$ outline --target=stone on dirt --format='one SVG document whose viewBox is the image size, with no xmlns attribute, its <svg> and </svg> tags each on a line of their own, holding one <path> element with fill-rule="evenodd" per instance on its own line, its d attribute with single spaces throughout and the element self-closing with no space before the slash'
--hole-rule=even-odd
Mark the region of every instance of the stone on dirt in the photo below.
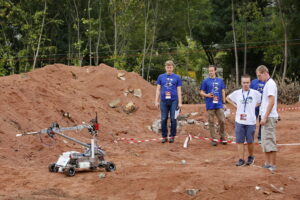
<svg viewBox="0 0 300 200">
<path fill-rule="evenodd" d="M 277 188 L 275 185 L 271 184 L 270 183 L 271 188 L 274 193 L 285 193 L 283 191 L 283 187 Z"/>
<path fill-rule="evenodd" d="M 194 124 L 195 120 L 193 119 L 188 119 L 187 122 L 189 124 Z"/>
<path fill-rule="evenodd" d="M 141 98 L 142 97 L 142 93 L 141 89 L 134 89 L 133 94 L 135 96 Z"/>
<path fill-rule="evenodd" d="M 125 113 L 129 114 L 130 113 L 134 112 L 136 109 L 136 108 L 135 104 L 131 101 L 129 103 L 125 105 L 123 109 Z"/>
<path fill-rule="evenodd" d="M 117 76 L 118 78 L 118 79 L 122 80 L 126 80 L 125 75 L 125 73 L 121 72 L 119 72 Z"/>
<path fill-rule="evenodd" d="M 105 173 L 101 173 L 97 176 L 101 179 L 102 179 L 106 177 L 106 174 Z"/>
<path fill-rule="evenodd" d="M 225 190 L 228 190 L 232 187 L 229 185 L 225 184 L 224 187 Z"/>
<path fill-rule="evenodd" d="M 154 121 L 151 126 L 152 131 L 156 133 L 160 133 L 161 129 L 161 121 L 162 120 L 158 119 Z"/>
<path fill-rule="evenodd" d="M 177 120 L 182 121 L 183 120 L 187 120 L 187 119 L 190 115 L 188 112 L 187 114 L 179 115 L 177 118 Z"/>
<path fill-rule="evenodd" d="M 197 112 L 193 112 L 192 111 L 191 116 L 195 116 L 199 113 Z"/>
<path fill-rule="evenodd" d="M 109 105 L 111 108 L 114 108 L 118 106 L 121 101 L 119 98 L 117 99 L 116 99 L 110 102 Z"/>
<path fill-rule="evenodd" d="M 187 189 L 186 192 L 188 195 L 194 196 L 201 190 L 197 189 Z"/>
</svg>

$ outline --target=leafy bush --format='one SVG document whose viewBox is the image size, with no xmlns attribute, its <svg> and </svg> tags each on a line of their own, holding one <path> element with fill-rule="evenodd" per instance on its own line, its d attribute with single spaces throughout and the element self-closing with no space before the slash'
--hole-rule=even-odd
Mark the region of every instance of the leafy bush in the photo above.
<svg viewBox="0 0 300 200">
<path fill-rule="evenodd" d="M 285 104 L 293 104 L 298 102 L 299 101 L 300 89 L 300 83 L 294 80 L 286 78 L 283 82 L 281 77 L 276 77 L 276 81 L 278 89 L 278 103 Z"/>
<path fill-rule="evenodd" d="M 182 103 L 185 104 L 196 104 L 203 103 L 203 99 L 200 97 L 199 90 L 199 85 L 197 85 L 196 81 L 193 79 L 189 77 L 184 77 L 186 76 L 182 77 L 183 84 L 182 89 Z"/>
<path fill-rule="evenodd" d="M 299 101 L 300 89 L 300 83 L 294 80 L 286 78 L 284 82 L 283 82 L 281 77 L 277 76 L 275 79 L 276 85 L 277 83 L 278 93 L 278 103 L 283 104 L 293 104 L 298 102 Z M 231 81 L 227 80 L 226 83 L 226 95 L 227 95 L 236 90 L 241 88 L 241 86 L 236 86 L 234 81 Z"/>
</svg>

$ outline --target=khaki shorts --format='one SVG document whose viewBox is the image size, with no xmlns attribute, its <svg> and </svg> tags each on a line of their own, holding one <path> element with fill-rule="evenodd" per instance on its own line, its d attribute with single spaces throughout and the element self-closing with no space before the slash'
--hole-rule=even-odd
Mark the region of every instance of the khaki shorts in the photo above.
<svg viewBox="0 0 300 200">
<path fill-rule="evenodd" d="M 273 117 L 269 117 L 267 121 L 266 125 L 265 125 L 261 127 L 261 140 L 262 144 L 261 144 L 263 152 L 268 152 L 279 151 L 277 150 L 276 139 L 276 128 L 277 118 Z"/>
</svg>

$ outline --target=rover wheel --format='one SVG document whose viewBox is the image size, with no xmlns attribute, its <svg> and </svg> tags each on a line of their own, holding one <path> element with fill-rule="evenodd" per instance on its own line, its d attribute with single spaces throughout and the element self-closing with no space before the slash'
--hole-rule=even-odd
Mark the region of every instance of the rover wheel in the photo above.
<svg viewBox="0 0 300 200">
<path fill-rule="evenodd" d="M 55 170 L 56 166 L 55 168 L 55 163 L 53 163 L 48 166 L 49 172 L 57 172 Z"/>
<path fill-rule="evenodd" d="M 75 175 L 76 170 L 75 169 L 74 167 L 67 167 L 64 171 L 64 172 L 66 176 L 70 176 L 70 177 Z"/>
<path fill-rule="evenodd" d="M 117 170 L 116 169 L 116 165 L 112 162 L 107 162 L 106 167 L 105 165 L 105 170 L 109 172 Z"/>
<path fill-rule="evenodd" d="M 105 168 L 106 165 L 105 164 L 101 164 L 101 163 L 97 166 L 100 168 Z"/>
<path fill-rule="evenodd" d="M 56 173 L 59 171 L 59 167 L 55 167 L 54 169 L 54 173 L 55 171 Z"/>
</svg>

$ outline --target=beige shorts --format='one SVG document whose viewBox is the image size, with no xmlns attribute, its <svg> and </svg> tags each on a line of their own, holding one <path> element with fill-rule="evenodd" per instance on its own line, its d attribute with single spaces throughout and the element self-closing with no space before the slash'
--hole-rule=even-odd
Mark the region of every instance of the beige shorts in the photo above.
<svg viewBox="0 0 300 200">
<path fill-rule="evenodd" d="M 268 152 L 279 151 L 277 150 L 276 139 L 276 130 L 277 118 L 273 117 L 269 117 L 267 121 L 266 125 L 262 126 L 261 129 L 261 140 L 262 144 L 261 144 L 263 152 Z"/>
</svg>

